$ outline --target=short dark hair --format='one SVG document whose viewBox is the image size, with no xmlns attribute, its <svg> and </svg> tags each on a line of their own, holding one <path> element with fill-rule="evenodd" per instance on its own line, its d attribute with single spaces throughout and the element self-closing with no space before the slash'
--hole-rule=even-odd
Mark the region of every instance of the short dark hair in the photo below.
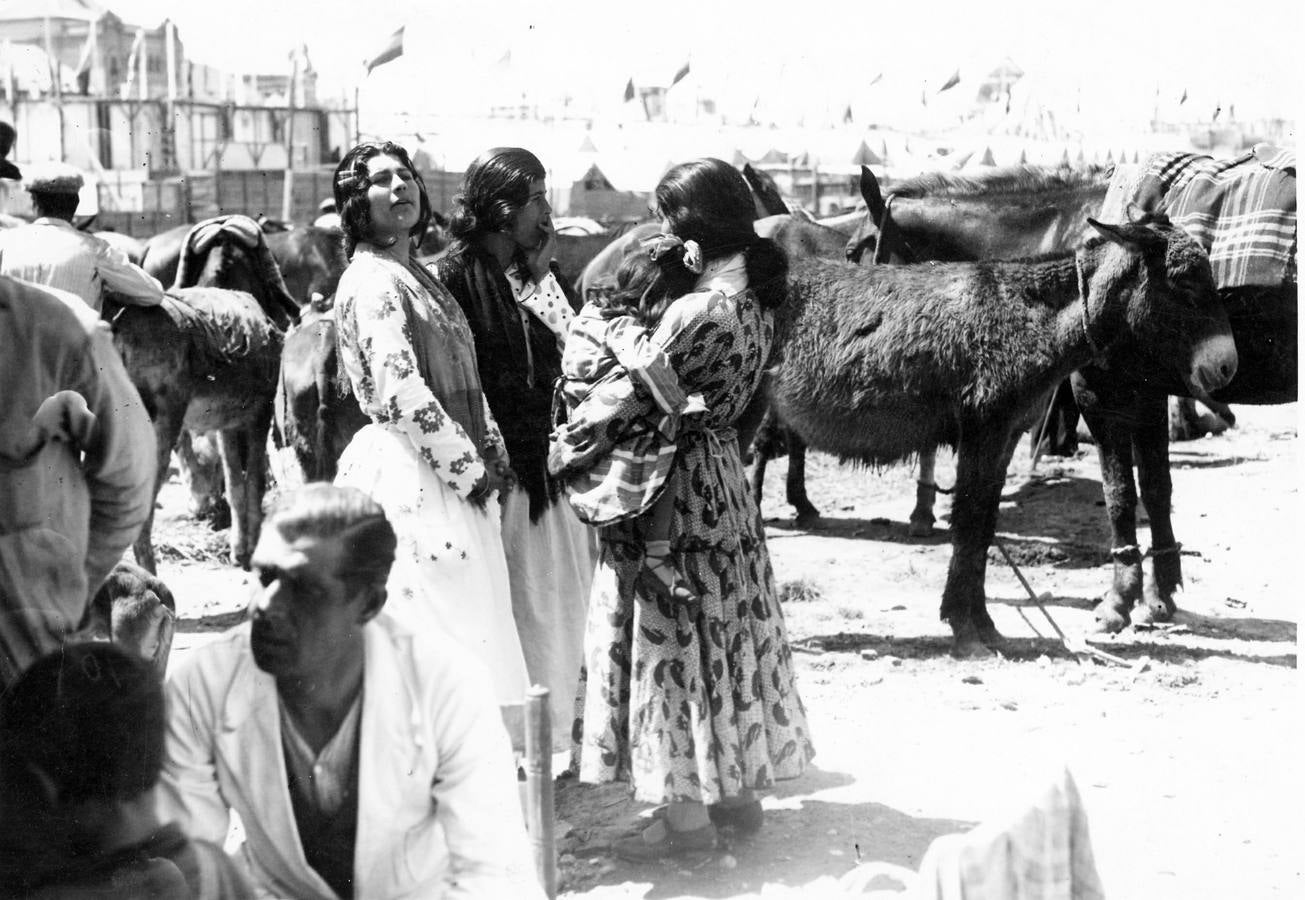
<svg viewBox="0 0 1305 900">
<path fill-rule="evenodd" d="M 279 499 L 263 525 L 274 527 L 289 541 L 302 536 L 342 539 L 346 556 L 336 561 L 336 574 L 347 583 L 355 586 L 384 588 L 396 555 L 397 537 L 380 504 L 360 490 L 322 482 L 308 484 Z"/>
<path fill-rule="evenodd" d="M 346 255 L 351 256 L 358 242 L 369 239 L 372 228 L 369 202 L 367 196 L 370 181 L 367 171 L 368 160 L 381 155 L 393 156 L 412 172 L 419 194 L 419 218 L 409 232 L 409 237 L 418 237 L 424 234 L 432 213 L 428 193 L 424 182 L 405 148 L 393 141 L 367 141 L 359 144 L 349 150 L 337 166 L 333 179 L 333 192 L 335 207 L 339 214 Z"/>
<path fill-rule="evenodd" d="M 509 226 L 515 216 L 529 202 L 531 182 L 546 178 L 544 166 L 532 152 L 519 147 L 497 147 L 488 150 L 471 163 L 464 175 L 461 192 L 454 198 L 454 211 L 450 221 L 449 229 L 454 238 L 463 243 L 469 243 L 481 235 L 499 231 Z"/>
<path fill-rule="evenodd" d="M 654 327 L 661 311 L 644 305 L 649 298 L 649 292 L 656 284 L 659 271 L 658 265 L 641 245 L 636 243 L 626 252 L 615 274 L 600 281 L 592 291 L 593 296 L 587 299 L 600 310 L 603 317 L 632 316 L 646 327 Z"/>
<path fill-rule="evenodd" d="M 20 676 L 0 702 L 0 791 L 33 797 L 32 770 L 39 768 L 55 785 L 61 807 L 87 801 L 120 802 L 135 798 L 156 785 L 163 762 L 165 719 L 163 693 L 157 674 L 149 663 L 109 643 L 71 643 L 38 660 Z"/>
<path fill-rule="evenodd" d="M 39 216 L 71 220 L 75 214 L 79 204 L 79 196 L 75 193 L 36 191 L 29 191 L 34 212 Z"/>
</svg>

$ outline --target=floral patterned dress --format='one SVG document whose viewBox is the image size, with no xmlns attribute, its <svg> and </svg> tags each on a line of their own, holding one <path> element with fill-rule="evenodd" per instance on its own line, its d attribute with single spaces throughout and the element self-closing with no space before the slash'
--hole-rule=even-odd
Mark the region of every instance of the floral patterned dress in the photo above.
<svg viewBox="0 0 1305 900">
<path fill-rule="evenodd" d="M 387 585 L 386 611 L 411 630 L 455 640 L 485 662 L 501 707 L 521 707 L 528 684 L 523 652 L 514 621 L 496 501 L 479 506 L 467 498 L 485 470 L 484 460 L 506 455 L 502 438 L 480 390 L 471 333 L 455 301 L 446 295 L 438 297 L 403 265 L 361 244 L 340 282 L 335 306 L 340 356 L 360 405 L 373 422 L 358 432 L 342 456 L 336 483 L 360 488 L 382 505 L 400 544 Z M 417 354 L 426 353 L 428 368 L 450 373 L 450 382 L 461 378 L 474 390 L 459 392 L 442 385 L 441 394 L 477 407 L 485 422 L 484 446 L 478 446 L 441 404 L 423 378 L 417 364 Z M 519 714 L 504 715 L 515 742 L 521 742 Z"/>
<path fill-rule="evenodd" d="M 671 541 L 679 566 L 702 601 L 698 614 L 640 595 L 634 581 L 644 562 L 645 518 L 628 520 L 601 530 L 602 556 L 591 596 L 585 647 L 588 675 L 580 748 L 580 775 L 587 782 L 631 780 L 636 798 L 646 802 L 693 801 L 712 803 L 800 775 L 813 755 L 805 712 L 794 683 L 792 660 L 758 510 L 747 485 L 732 426 L 758 387 L 774 333 L 771 318 L 748 292 L 742 255 L 715 262 L 700 277 L 696 291 L 675 301 L 656 330 L 686 390 L 702 392 L 708 410 L 696 427 L 682 432 L 669 489 L 675 497 Z"/>
</svg>

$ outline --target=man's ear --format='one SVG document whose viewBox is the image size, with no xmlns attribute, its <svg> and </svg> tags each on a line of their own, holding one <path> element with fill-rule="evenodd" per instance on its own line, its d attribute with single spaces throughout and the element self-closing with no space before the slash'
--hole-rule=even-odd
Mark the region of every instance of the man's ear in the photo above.
<svg viewBox="0 0 1305 900">
<path fill-rule="evenodd" d="M 359 623 L 364 624 L 370 621 L 378 615 L 387 600 L 387 592 L 384 584 L 373 584 L 364 588 L 365 596 L 365 601 L 359 616 Z"/>
</svg>

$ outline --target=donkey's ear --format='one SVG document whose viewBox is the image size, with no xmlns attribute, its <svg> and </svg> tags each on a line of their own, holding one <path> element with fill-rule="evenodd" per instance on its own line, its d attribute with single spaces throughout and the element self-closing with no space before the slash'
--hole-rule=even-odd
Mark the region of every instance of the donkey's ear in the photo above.
<svg viewBox="0 0 1305 900">
<path fill-rule="evenodd" d="M 884 209 L 884 203 L 878 181 L 869 167 L 863 164 L 861 167 L 860 186 L 861 195 L 865 201 L 872 220 L 877 223 L 882 217 Z"/>
<path fill-rule="evenodd" d="M 1165 243 L 1165 236 L 1147 225 L 1137 225 L 1133 224 L 1118 226 L 1104 224 L 1088 216 L 1087 222 L 1104 237 L 1108 240 L 1126 247 L 1137 248 Z"/>
<path fill-rule="evenodd" d="M 1127 245 L 1133 243 L 1118 226 L 1108 225 L 1102 223 L 1091 217 L 1087 217 L 1087 223 L 1107 240 L 1123 245 Z"/>
</svg>

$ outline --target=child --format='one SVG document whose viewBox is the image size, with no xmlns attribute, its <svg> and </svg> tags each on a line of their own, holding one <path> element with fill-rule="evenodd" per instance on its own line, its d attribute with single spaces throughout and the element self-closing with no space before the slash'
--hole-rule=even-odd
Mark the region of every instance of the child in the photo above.
<svg viewBox="0 0 1305 900">
<path fill-rule="evenodd" d="M 565 479 L 570 502 L 580 518 L 591 525 L 606 526 L 641 514 L 647 518 L 644 565 L 638 577 L 640 586 L 666 601 L 692 607 L 698 600 L 671 562 L 670 534 L 673 511 L 673 491 L 667 489 L 682 418 L 707 411 L 701 394 L 685 394 L 663 348 L 651 339 L 650 332 L 656 328 L 662 311 L 647 308 L 644 295 L 656 276 L 657 265 L 646 251 L 629 252 L 617 272 L 615 290 L 591 298 L 572 322 L 562 359 L 562 374 L 557 388 L 549 460 L 550 472 Z M 571 415 L 580 404 L 594 403 L 613 408 L 628 402 L 645 403 L 650 399 L 653 407 L 622 432 L 571 423 L 601 418 Z M 625 371 L 631 378 L 618 378 Z"/>
</svg>

